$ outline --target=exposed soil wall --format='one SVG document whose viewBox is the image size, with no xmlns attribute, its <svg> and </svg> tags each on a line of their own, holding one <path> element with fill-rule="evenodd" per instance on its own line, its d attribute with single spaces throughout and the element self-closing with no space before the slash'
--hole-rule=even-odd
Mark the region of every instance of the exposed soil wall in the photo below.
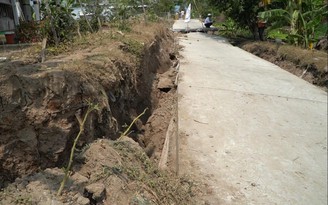
<svg viewBox="0 0 328 205">
<path fill-rule="evenodd" d="M 159 74 L 167 72 L 172 64 L 172 57 L 175 51 L 173 45 L 174 38 L 168 29 L 155 25 L 149 25 L 147 29 L 143 29 L 137 25 L 133 32 L 125 34 L 117 33 L 113 30 L 103 32 L 92 37 L 93 42 L 89 39 L 80 41 L 75 48 L 64 54 L 50 59 L 44 63 L 31 64 L 31 59 L 16 59 L 0 64 L 0 183 L 2 187 L 8 182 L 13 181 L 16 177 L 23 176 L 50 167 L 61 167 L 67 160 L 67 156 L 78 130 L 76 115 L 83 115 L 88 107 L 88 102 L 98 103 L 100 110 L 91 114 L 86 124 L 83 136 L 79 139 L 79 147 L 92 142 L 98 138 L 116 139 L 124 129 L 123 125 L 128 124 L 148 106 L 149 110 L 145 116 L 133 126 L 135 140 L 146 146 L 149 144 L 152 132 L 145 133 L 148 118 L 158 105 L 160 95 L 166 95 L 156 88 L 156 83 L 159 79 Z M 167 125 L 162 125 L 159 129 L 164 133 Z M 159 152 L 160 146 L 156 146 Z"/>
</svg>

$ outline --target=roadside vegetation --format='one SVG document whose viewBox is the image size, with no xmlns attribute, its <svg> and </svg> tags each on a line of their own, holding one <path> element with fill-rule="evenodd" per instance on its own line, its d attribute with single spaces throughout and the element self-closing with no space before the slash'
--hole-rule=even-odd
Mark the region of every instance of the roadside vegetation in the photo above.
<svg viewBox="0 0 328 205">
<path fill-rule="evenodd" d="M 110 204 L 200 204 L 193 198 L 201 192 L 190 179 L 171 175 L 158 169 L 157 163 L 161 155 L 165 132 L 173 114 L 175 71 L 172 67 L 178 65 L 177 50 L 173 35 L 167 28 L 171 22 L 162 20 L 168 12 L 172 12 L 175 4 L 184 5 L 191 2 L 194 6 L 192 15 L 197 18 L 202 18 L 208 13 L 222 17 L 222 21 L 215 24 L 222 29 L 219 33 L 232 39 L 256 39 L 256 23 L 258 14 L 268 21 L 267 38 L 278 39 L 293 46 L 263 42 L 255 42 L 251 47 L 238 42 L 244 49 L 273 62 L 287 60 L 294 63 L 299 76 L 315 84 L 328 87 L 327 70 L 323 61 L 325 53 L 301 49 L 319 42 L 321 37 L 327 36 L 327 23 L 324 19 L 326 6 L 320 1 L 281 1 L 203 0 L 182 1 L 120 0 L 110 2 L 112 9 L 97 0 L 44 0 L 41 10 L 43 15 L 40 22 L 21 22 L 17 34 L 20 42 L 42 42 L 42 49 L 38 43 L 26 48 L 20 47 L 15 50 L 3 51 L 2 55 L 9 59 L 0 64 L 0 87 L 2 114 L 0 119 L 10 123 L 0 124 L 3 131 L 0 152 L 0 204 L 34 204 L 53 200 L 69 204 L 101 204 L 104 199 Z M 86 101 L 91 99 L 100 107 L 88 114 Z M 74 7 L 81 7 L 81 17 L 76 20 L 72 14 Z M 156 88 L 162 77 L 169 83 L 161 89 Z M 85 116 L 83 121 L 75 116 Z M 63 171 L 59 167 L 67 167 Z M 49 59 L 44 61 L 45 55 Z"/>
<path fill-rule="evenodd" d="M 267 20 L 269 25 L 269 36 L 275 38 L 279 38 L 286 41 L 290 44 L 303 47 L 313 49 L 313 43 L 315 43 L 327 34 L 327 18 L 326 19 L 328 12 L 327 8 L 327 4 L 322 0 L 294 0 L 284 1 L 278 0 L 273 3 L 268 5 L 265 10 L 259 14 L 260 18 Z"/>
<path fill-rule="evenodd" d="M 207 0 L 204 2 L 196 1 L 195 5 L 208 5 L 207 7 L 200 9 L 200 13 L 204 14 L 203 10 L 214 13 L 214 16 L 223 15 L 224 19 L 216 23 L 221 29 L 225 35 L 234 37 L 238 35 L 249 38 L 257 39 L 257 23 L 259 18 L 263 19 L 266 23 L 266 38 L 285 42 L 289 44 L 299 46 L 305 48 L 312 48 L 321 40 L 327 38 L 327 1 L 323 0 L 251 0 L 247 1 L 239 0 Z"/>
<path fill-rule="evenodd" d="M 66 43 L 71 41 L 78 37 L 90 33 L 98 32 L 102 27 L 107 25 L 110 21 L 111 26 L 116 25 L 121 30 L 126 31 L 130 30 L 130 18 L 134 18 L 138 16 L 142 16 L 149 21 L 155 21 L 165 13 L 171 11 L 174 5 L 174 2 L 168 1 L 161 1 L 158 3 L 148 0 L 128 0 L 108 1 L 110 2 L 105 4 L 98 0 L 63 0 L 55 1 L 47 0 L 42 2 L 41 8 L 42 18 L 40 22 L 27 22 L 21 21 L 17 34 L 19 41 L 24 42 L 39 42 L 46 37 L 48 46 L 57 46 L 62 43 Z M 79 8 L 79 14 L 73 13 L 74 8 Z"/>
<path fill-rule="evenodd" d="M 40 42 L 46 38 L 48 46 L 57 46 L 61 43 L 68 43 L 81 36 L 91 33 L 98 32 L 103 26 L 107 26 L 110 21 L 111 26 L 115 26 L 122 31 L 129 31 L 131 26 L 128 20 L 137 16 L 141 16 L 147 21 L 155 21 L 169 13 L 174 13 L 174 5 L 180 5 L 180 10 L 183 10 L 190 2 L 193 6 L 192 11 L 193 18 L 203 18 L 209 13 L 217 17 L 215 24 L 220 30 L 220 35 L 235 37 L 239 36 L 249 38 L 258 39 L 257 28 L 257 22 L 259 18 L 265 20 L 266 24 L 265 38 L 283 42 L 293 45 L 311 49 L 315 47 L 319 44 L 320 49 L 327 50 L 327 30 L 328 26 L 327 17 L 327 1 L 323 0 L 253 0 L 246 1 L 240 0 L 192 0 L 188 2 L 181 0 L 170 1 L 168 0 L 157 1 L 145 0 L 125 0 L 111 1 L 107 4 L 102 4 L 100 0 L 67 0 L 51 1 L 47 0 L 42 2 L 42 9 L 43 17 L 41 21 L 32 23 L 28 22 L 22 22 L 18 30 L 19 39 L 23 42 Z M 81 16 L 76 20 L 72 16 L 73 9 L 79 7 Z"/>
<path fill-rule="evenodd" d="M 246 1 L 239 0 L 206 0 L 207 3 L 199 3 L 199 5 L 212 5 L 206 8 L 208 12 L 213 12 L 218 18 L 215 19 L 214 25 L 219 28 L 218 34 L 229 39 L 232 44 L 240 47 L 250 52 L 275 64 L 305 80 L 322 88 L 328 91 L 328 80 L 327 53 L 328 49 L 327 34 L 328 23 L 327 18 L 327 1 L 323 0 L 253 0 Z M 265 21 L 265 42 L 259 40 L 257 24 L 259 20 Z"/>
</svg>

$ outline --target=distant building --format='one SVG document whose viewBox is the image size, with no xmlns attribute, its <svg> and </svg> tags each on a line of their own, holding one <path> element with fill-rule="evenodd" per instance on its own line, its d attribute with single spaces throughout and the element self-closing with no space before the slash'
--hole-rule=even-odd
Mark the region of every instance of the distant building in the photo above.
<svg viewBox="0 0 328 205">
<path fill-rule="evenodd" d="M 14 18 L 13 14 L 12 5 L 10 0 L 0 0 L 0 31 L 9 30 L 11 30 L 15 28 Z"/>
<path fill-rule="evenodd" d="M 34 10 L 36 15 L 35 16 L 36 20 L 39 20 L 39 0 L 0 0 L 0 31 L 8 31 L 15 30 L 16 26 L 19 25 L 19 20 L 29 21 L 33 19 L 32 15 Z"/>
</svg>

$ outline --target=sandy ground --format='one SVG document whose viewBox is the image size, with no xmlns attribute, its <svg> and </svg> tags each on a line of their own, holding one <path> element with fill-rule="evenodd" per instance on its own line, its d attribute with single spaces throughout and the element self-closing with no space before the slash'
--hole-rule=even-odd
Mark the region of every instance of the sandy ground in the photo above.
<svg viewBox="0 0 328 205">
<path fill-rule="evenodd" d="M 327 204 L 327 95 L 324 91 L 268 62 L 231 45 L 224 39 L 199 33 L 191 33 L 180 38 L 180 44 L 185 47 L 181 53 L 184 57 L 181 62 L 178 91 L 179 99 L 178 106 L 180 142 L 180 174 L 190 174 L 203 182 L 206 186 L 203 197 L 207 204 Z"/>
</svg>

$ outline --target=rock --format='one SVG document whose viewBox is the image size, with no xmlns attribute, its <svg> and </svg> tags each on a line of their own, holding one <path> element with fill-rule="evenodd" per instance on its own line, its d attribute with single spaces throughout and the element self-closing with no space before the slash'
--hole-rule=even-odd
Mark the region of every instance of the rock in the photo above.
<svg viewBox="0 0 328 205">
<path fill-rule="evenodd" d="M 74 183 L 80 184 L 84 184 L 88 182 L 88 178 L 82 175 L 77 172 L 75 173 L 71 176 L 72 181 L 73 179 L 74 181 Z"/>
<path fill-rule="evenodd" d="M 173 88 L 174 86 L 174 84 L 172 80 L 168 78 L 162 77 L 164 78 L 160 78 L 160 79 L 157 86 L 158 89 L 164 89 Z"/>
<path fill-rule="evenodd" d="M 33 128 L 31 127 L 27 127 L 23 129 L 18 132 L 17 135 L 20 140 L 24 142 L 29 146 L 34 149 L 36 149 L 37 145 L 37 139 L 36 134 Z"/>
<path fill-rule="evenodd" d="M 204 205 L 210 205 L 210 202 L 206 200 L 205 202 L 204 200 Z"/>
<path fill-rule="evenodd" d="M 150 157 L 154 154 L 156 146 L 155 148 L 155 145 L 153 143 L 149 143 L 148 145 L 144 150 L 148 157 Z"/>
<path fill-rule="evenodd" d="M 128 136 L 124 136 L 121 138 L 121 142 L 125 142 L 131 145 L 131 147 L 137 150 L 141 150 L 141 148 L 139 144 L 135 141 L 129 137 Z"/>
<path fill-rule="evenodd" d="M 323 38 L 318 41 L 315 46 L 315 49 L 320 50 L 326 50 L 327 52 L 328 48 L 328 43 L 327 36 Z"/>
<path fill-rule="evenodd" d="M 64 170 L 57 167 L 53 168 L 48 168 L 44 170 L 45 173 L 50 176 L 54 177 L 58 179 L 61 179 L 64 175 Z"/>
<path fill-rule="evenodd" d="M 79 194 L 78 194 L 74 197 L 76 197 L 76 204 L 79 205 L 89 205 L 90 204 L 90 200 L 89 199 L 84 197 Z"/>
<path fill-rule="evenodd" d="M 286 44 L 281 40 L 283 39 L 276 38 L 275 41 L 275 43 L 280 44 Z"/>
<path fill-rule="evenodd" d="M 95 184 L 91 184 L 85 187 L 84 194 L 84 196 L 95 201 L 96 203 L 101 202 L 106 198 L 106 189 L 104 184 L 100 183 L 93 183 Z"/>
<path fill-rule="evenodd" d="M 0 57 L 0 62 L 4 62 L 7 61 L 7 57 Z"/>
</svg>

